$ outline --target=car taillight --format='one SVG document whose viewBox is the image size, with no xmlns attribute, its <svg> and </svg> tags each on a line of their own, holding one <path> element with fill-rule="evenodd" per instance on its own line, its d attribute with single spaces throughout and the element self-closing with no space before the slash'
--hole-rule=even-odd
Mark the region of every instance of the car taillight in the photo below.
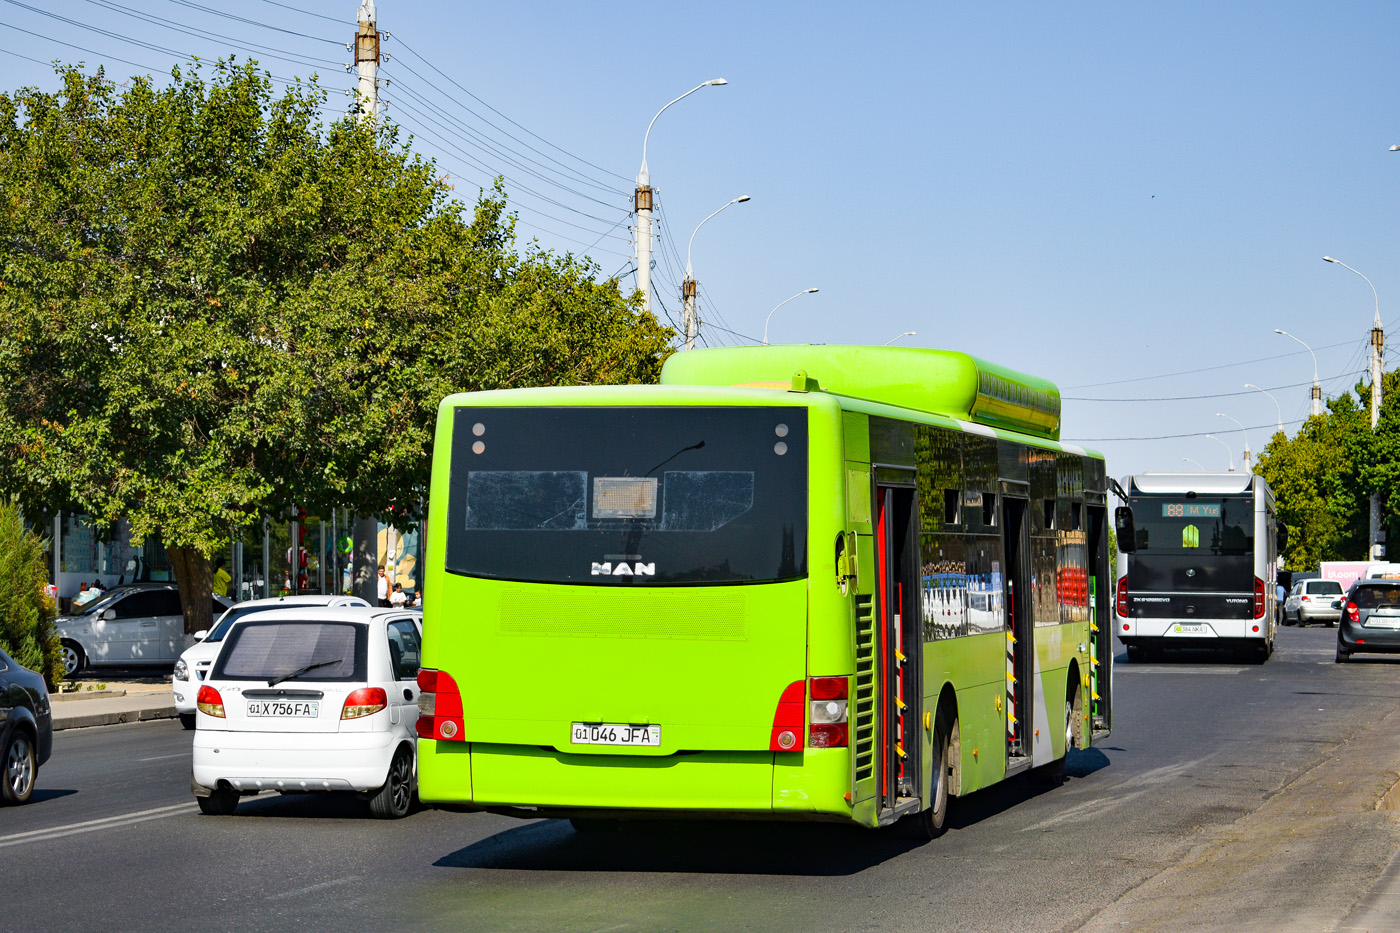
<svg viewBox="0 0 1400 933">
<path fill-rule="evenodd" d="M 1256 577 L 1254 580 L 1254 619 L 1263 619 L 1265 612 L 1265 586 L 1263 581 Z"/>
<path fill-rule="evenodd" d="M 796 681 L 785 688 L 778 701 L 774 716 L 770 739 L 770 751 L 789 751 L 798 750 L 803 747 L 804 708 L 806 697 L 805 681 Z"/>
<path fill-rule="evenodd" d="M 416 677 L 420 691 L 418 702 L 420 714 L 416 724 L 417 736 L 424 738 L 452 741 L 464 741 L 465 728 L 461 696 L 459 688 L 452 676 L 443 670 L 421 669 Z"/>
<path fill-rule="evenodd" d="M 1350 621 L 1354 623 L 1359 623 L 1359 607 L 1354 601 L 1348 601 L 1345 605 L 1345 610 Z"/>
<path fill-rule="evenodd" d="M 812 677 L 809 682 L 810 697 L 809 712 L 810 727 L 808 745 L 813 748 L 825 748 L 844 747 L 848 746 L 848 701 L 849 679 L 845 676 Z"/>
<path fill-rule="evenodd" d="M 197 696 L 197 707 L 198 711 L 217 718 L 225 718 L 224 706 L 220 693 L 214 688 L 206 684 L 200 686 Z"/>
<path fill-rule="evenodd" d="M 1122 617 L 1128 617 L 1128 579 L 1126 575 L 1118 580 L 1116 600 L 1116 614 Z"/>
<path fill-rule="evenodd" d="M 356 719 L 371 715 L 385 709 L 387 705 L 387 695 L 384 689 L 377 687 L 367 687 L 356 689 L 348 695 L 343 706 L 341 720 Z"/>
<path fill-rule="evenodd" d="M 1310 601 L 1310 597 L 1307 595 L 1303 595 L 1300 597 L 1300 601 L 1305 602 Z"/>
</svg>

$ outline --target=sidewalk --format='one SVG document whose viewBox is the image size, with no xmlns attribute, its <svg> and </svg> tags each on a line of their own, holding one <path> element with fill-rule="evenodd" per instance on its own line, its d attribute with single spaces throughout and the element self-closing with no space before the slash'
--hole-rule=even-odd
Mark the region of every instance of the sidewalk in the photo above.
<svg viewBox="0 0 1400 933">
<path fill-rule="evenodd" d="M 104 690 L 73 694 L 52 694 L 50 698 L 53 711 L 54 731 L 159 719 L 174 719 L 176 715 L 170 683 L 142 683 L 108 682 Z"/>
</svg>

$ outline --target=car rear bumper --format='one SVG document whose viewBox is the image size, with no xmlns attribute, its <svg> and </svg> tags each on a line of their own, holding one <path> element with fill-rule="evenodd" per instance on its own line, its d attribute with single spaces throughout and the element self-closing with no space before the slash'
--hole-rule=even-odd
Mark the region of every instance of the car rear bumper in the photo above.
<svg viewBox="0 0 1400 933">
<path fill-rule="evenodd" d="M 201 728 L 196 731 L 193 743 L 193 781 L 210 789 L 223 782 L 245 791 L 270 790 L 303 791 L 334 790 L 371 790 L 383 786 L 393 754 L 404 739 L 400 734 L 389 732 L 345 733 L 273 733 L 220 731 Z"/>
<path fill-rule="evenodd" d="M 1341 624 L 1338 630 L 1339 646 L 1345 651 L 1352 653 L 1364 652 L 1395 653 L 1400 652 L 1400 629 L 1385 629 L 1369 627 L 1347 621 Z"/>
<path fill-rule="evenodd" d="M 1341 614 L 1340 610 L 1323 607 L 1312 607 L 1304 605 L 1299 607 L 1297 614 L 1299 621 L 1304 623 L 1315 622 L 1335 622 L 1339 619 Z"/>
</svg>

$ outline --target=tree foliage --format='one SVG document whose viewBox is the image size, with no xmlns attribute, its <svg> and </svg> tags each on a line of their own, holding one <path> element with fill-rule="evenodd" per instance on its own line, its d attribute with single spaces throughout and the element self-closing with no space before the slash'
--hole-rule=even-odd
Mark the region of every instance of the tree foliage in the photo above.
<svg viewBox="0 0 1400 933">
<path fill-rule="evenodd" d="M 1400 373 L 1385 374 L 1379 429 L 1373 434 L 1370 427 L 1370 386 L 1357 385 L 1355 397 L 1349 392 L 1328 400 L 1325 413 L 1308 419 L 1292 439 L 1277 433 L 1259 457 L 1258 472 L 1265 477 L 1276 496 L 1279 517 L 1291 530 L 1285 554 L 1287 566 L 1298 571 L 1314 568 L 1322 560 L 1364 560 L 1369 538 L 1369 496 L 1373 490 L 1381 492 L 1383 521 L 1392 536 L 1400 526 L 1400 397 Z"/>
<path fill-rule="evenodd" d="M 50 690 L 54 690 L 63 673 L 59 641 L 53 625 L 53 603 L 45 594 L 47 575 L 43 540 L 23 527 L 18 507 L 14 502 L 0 502 L 0 647 L 17 662 L 43 675 Z"/>
<path fill-rule="evenodd" d="M 211 75 L 176 70 L 163 88 L 139 77 L 124 87 L 72 67 L 59 68 L 60 91 L 0 94 L 0 489 L 33 504 L 85 511 L 104 524 L 127 516 L 135 536 L 160 533 L 182 578 L 205 579 L 208 555 L 227 544 L 231 531 L 299 506 L 323 514 L 335 506 L 363 514 L 414 513 L 426 492 L 436 404 L 451 391 L 532 385 L 654 381 L 672 335 L 586 260 L 517 247 L 500 184 L 467 210 L 432 164 L 411 154 L 392 126 L 376 129 L 360 121 L 319 122 L 325 95 L 313 82 L 273 97 L 269 78 L 252 66 L 220 62 Z M 202 625 L 190 614 L 209 601 L 187 597 L 187 626 Z"/>
</svg>

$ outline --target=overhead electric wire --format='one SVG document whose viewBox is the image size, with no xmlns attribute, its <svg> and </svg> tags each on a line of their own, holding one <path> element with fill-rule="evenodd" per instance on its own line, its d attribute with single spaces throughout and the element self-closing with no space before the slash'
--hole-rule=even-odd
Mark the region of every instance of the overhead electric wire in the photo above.
<svg viewBox="0 0 1400 933">
<path fill-rule="evenodd" d="M 1235 397 L 1253 395 L 1256 389 L 1220 393 L 1185 396 L 1165 397 L 1146 397 L 1124 398 L 1062 396 L 1062 400 L 1082 402 L 1127 403 L 1148 402 L 1168 402 Z M 1303 382 L 1269 387 L 1262 391 L 1275 391 L 1312 385 L 1312 379 Z M 1357 374 L 1354 372 L 1343 373 L 1321 379 L 1319 383 Z"/>
<path fill-rule="evenodd" d="M 343 47 L 346 43 L 327 38 L 294 31 L 265 22 L 239 16 L 194 2 L 190 0 L 170 0 L 168 2 L 238 22 L 302 38 L 328 43 Z M 333 20 L 339 24 L 341 20 Z"/>
<path fill-rule="evenodd" d="M 1238 366 L 1270 361 L 1300 355 L 1308 351 L 1291 351 L 1291 352 L 1265 357 L 1183 371 L 1089 384 L 1084 384 L 1064 387 L 1068 390 L 1074 390 L 1123 384 L 1184 375 L 1190 375 L 1205 372 L 1231 368 Z M 1329 349 L 1350 344 L 1351 340 L 1313 348 L 1315 352 L 1319 349 Z"/>
<path fill-rule="evenodd" d="M 53 61 L 44 61 L 3 48 L 0 48 L 0 52 L 41 65 L 52 67 L 56 63 Z M 139 65 L 136 67 L 145 67 Z"/>
<path fill-rule="evenodd" d="M 58 39 L 28 30 L 18 26 L 6 24 L 8 28 L 48 41 L 94 55 L 104 60 L 109 60 L 123 63 L 151 72 L 158 71 L 155 67 L 132 61 L 90 49 Z M 186 58 L 181 61 L 190 60 Z"/>
<path fill-rule="evenodd" d="M 1067 443 L 1094 443 L 1169 440 L 1217 435 L 1222 432 L 1218 430 L 1210 431 L 1154 436 L 1119 437 L 1101 438 L 1077 438 L 1061 439 Z M 1249 426 L 1243 430 L 1259 430 L 1277 427 L 1278 422 L 1272 422 L 1265 424 Z M 1294 425 L 1303 423 L 1307 418 L 1283 422 L 1287 425 Z M 1228 433 L 1235 429 L 1228 429 L 1223 433 Z"/>
<path fill-rule="evenodd" d="M 301 13 L 305 15 L 343 24 L 343 20 L 339 18 L 333 17 L 303 9 L 280 2 L 277 0 L 263 0 L 263 2 L 295 12 Z"/>
<path fill-rule="evenodd" d="M 509 117 L 463 86 L 403 41 L 401 37 L 396 36 L 395 40 L 409 52 L 464 93 L 514 126 L 538 140 L 580 163 L 612 177 L 619 178 L 630 185 L 632 179 L 594 164 L 558 146 Z M 522 141 L 511 135 L 512 138 L 546 158 L 552 158 Z M 477 115 L 481 119 L 507 135 L 506 131 Z M 564 168 L 564 164 L 551 159 Z M 274 0 L 265 0 L 266 3 Z"/>
<path fill-rule="evenodd" d="M 439 110 L 439 116 L 450 121 L 462 130 L 461 134 L 444 125 L 435 118 L 429 118 L 443 131 L 461 140 L 464 144 L 478 148 L 483 148 L 529 175 L 563 190 L 574 196 L 610 209 L 621 210 L 621 208 L 578 191 L 541 174 L 513 159 L 507 154 L 502 152 L 461 121 Z M 433 109 L 437 106 L 422 95 L 417 90 L 391 75 L 391 86 L 408 95 L 425 107 Z M 603 218 L 593 217 L 602 222 L 608 222 Z"/>
<path fill-rule="evenodd" d="M 275 49 L 184 24 L 163 17 L 128 9 L 109 0 L 84 0 L 90 4 L 137 19 L 146 23 L 200 39 L 224 41 L 245 51 L 311 67 L 326 65 L 339 68 L 343 66 L 342 62 L 305 56 L 301 58 L 290 57 L 299 54 L 282 49 Z"/>
</svg>

